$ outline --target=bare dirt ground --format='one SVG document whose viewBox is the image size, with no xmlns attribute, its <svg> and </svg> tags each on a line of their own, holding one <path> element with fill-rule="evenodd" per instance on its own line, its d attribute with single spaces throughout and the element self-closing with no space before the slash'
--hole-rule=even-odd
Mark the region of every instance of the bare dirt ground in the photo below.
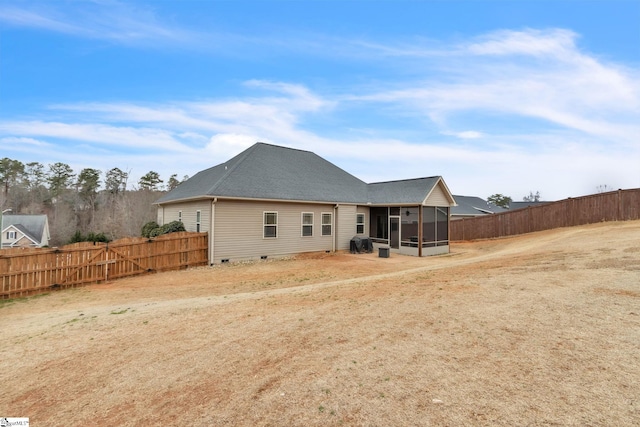
<svg viewBox="0 0 640 427">
<path fill-rule="evenodd" d="M 554 230 L 498 240 L 453 244 L 451 255 L 423 258 L 342 253 L 303 256 L 293 259 L 211 267 L 141 277 L 0 303 L 0 385 L 0 416 L 29 417 L 33 426 L 172 425 L 207 426 L 466 426 L 640 426 L 640 220 Z"/>
</svg>

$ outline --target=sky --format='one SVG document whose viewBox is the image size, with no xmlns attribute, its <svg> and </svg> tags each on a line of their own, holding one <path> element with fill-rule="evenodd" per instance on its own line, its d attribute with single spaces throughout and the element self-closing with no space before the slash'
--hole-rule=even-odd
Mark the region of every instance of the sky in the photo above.
<svg viewBox="0 0 640 427">
<path fill-rule="evenodd" d="M 0 157 L 45 164 L 68 163 L 78 174 L 84 167 L 105 171 L 117 167 L 129 173 L 131 188 L 148 171 L 157 171 L 165 182 L 175 173 L 181 179 L 223 162 L 259 141 L 312 151 L 367 183 L 441 175 L 453 194 L 484 197 L 500 193 L 517 201 L 535 191 L 548 201 L 612 190 L 640 187 L 640 0 L 576 1 L 404 1 L 400 0 L 284 1 L 124 1 L 4 0 L 0 3 Z"/>
</svg>

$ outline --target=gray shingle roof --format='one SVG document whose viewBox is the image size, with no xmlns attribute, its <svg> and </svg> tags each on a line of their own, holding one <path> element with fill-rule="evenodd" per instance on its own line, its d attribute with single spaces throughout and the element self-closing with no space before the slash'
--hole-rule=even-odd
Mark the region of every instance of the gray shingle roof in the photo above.
<svg viewBox="0 0 640 427">
<path fill-rule="evenodd" d="M 526 208 L 530 206 L 537 206 L 547 204 L 552 202 L 546 201 L 534 201 L 530 202 L 522 201 L 511 201 L 509 204 L 509 208 L 510 210 L 514 210 Z"/>
<path fill-rule="evenodd" d="M 297 201 L 308 201 L 338 203 L 421 203 L 437 182 L 440 177 L 421 178 L 413 180 L 396 181 L 368 184 L 357 178 L 312 152 L 261 143 L 257 143 L 228 161 L 198 173 L 156 201 L 157 204 L 207 197 L 221 197 Z"/>
<path fill-rule="evenodd" d="M 437 183 L 440 178 L 439 176 L 385 182 L 368 184 L 368 194 L 367 201 L 373 204 L 395 204 L 422 203 L 430 191 Z"/>
<path fill-rule="evenodd" d="M 38 243 L 41 242 L 43 233 L 45 228 L 45 224 L 47 219 L 47 215 L 24 215 L 20 214 L 14 215 L 4 214 L 2 223 L 4 230 L 9 226 L 14 226 L 29 237 Z"/>
<path fill-rule="evenodd" d="M 479 197 L 469 196 L 453 195 L 454 198 L 459 206 L 452 207 L 451 212 L 451 216 L 474 216 L 497 213 L 508 211 L 507 209 L 490 204 L 485 200 Z"/>
</svg>

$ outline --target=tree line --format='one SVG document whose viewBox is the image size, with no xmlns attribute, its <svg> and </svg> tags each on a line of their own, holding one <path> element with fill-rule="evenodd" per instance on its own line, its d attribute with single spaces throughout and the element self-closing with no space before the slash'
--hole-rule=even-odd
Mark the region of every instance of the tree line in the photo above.
<svg viewBox="0 0 640 427">
<path fill-rule="evenodd" d="M 50 245 L 55 246 L 78 240 L 79 236 L 105 236 L 108 240 L 140 235 L 143 224 L 156 219 L 156 208 L 151 204 L 165 192 L 174 188 L 189 177 L 179 180 L 176 174 L 170 176 L 165 184 L 157 172 L 151 171 L 140 178 L 136 184 L 129 186 L 129 173 L 116 167 L 103 172 L 93 168 L 85 168 L 76 173 L 69 165 L 61 162 L 45 165 L 38 162 L 25 163 L 4 157 L 0 161 L 0 208 L 4 210 L 10 208 L 13 214 L 44 214 L 48 216 L 51 238 Z"/>
</svg>

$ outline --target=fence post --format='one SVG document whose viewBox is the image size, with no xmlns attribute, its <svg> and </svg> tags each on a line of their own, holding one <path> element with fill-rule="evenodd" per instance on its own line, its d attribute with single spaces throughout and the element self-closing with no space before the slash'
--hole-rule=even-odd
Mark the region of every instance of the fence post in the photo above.
<svg viewBox="0 0 640 427">
<path fill-rule="evenodd" d="M 619 189 L 617 192 L 617 215 L 616 220 L 619 221 L 623 220 L 625 218 L 622 218 L 622 210 L 623 212 L 622 205 L 622 189 Z"/>
</svg>

